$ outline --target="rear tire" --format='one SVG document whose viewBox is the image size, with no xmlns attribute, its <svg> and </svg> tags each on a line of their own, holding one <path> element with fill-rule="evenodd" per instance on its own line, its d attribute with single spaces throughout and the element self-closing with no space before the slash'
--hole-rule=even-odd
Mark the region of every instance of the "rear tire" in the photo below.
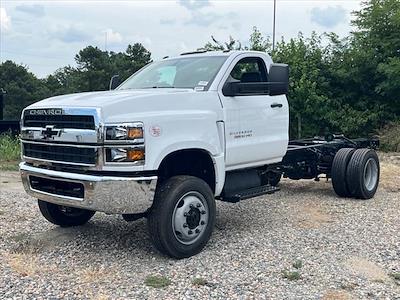
<svg viewBox="0 0 400 300">
<path fill-rule="evenodd" d="M 348 188 L 346 179 L 347 167 L 353 154 L 356 150 L 352 148 L 341 148 L 336 154 L 333 160 L 331 171 L 332 183 L 335 193 L 340 197 L 348 197 L 352 196 Z"/>
<path fill-rule="evenodd" d="M 209 240 L 213 230 L 215 222 L 216 208 L 214 196 L 208 184 L 199 178 L 191 176 L 175 176 L 162 183 L 157 189 L 152 207 L 148 217 L 148 226 L 151 240 L 155 247 L 162 253 L 172 257 L 180 259 L 192 256 L 200 252 Z"/>
<path fill-rule="evenodd" d="M 271 184 L 269 185 L 277 187 L 278 185 L 281 180 L 282 175 L 283 174 L 271 171 L 266 174 L 266 178 L 267 184 Z"/>
<path fill-rule="evenodd" d="M 62 206 L 40 200 L 38 200 L 39 209 L 43 216 L 50 222 L 56 225 L 63 227 L 67 227 L 84 225 L 86 223 L 92 218 L 96 211 L 91 211 L 83 209 L 64 206 Z"/>
<path fill-rule="evenodd" d="M 372 198 L 375 194 L 378 187 L 380 174 L 380 169 L 379 160 L 377 155 L 375 151 L 370 149 L 357 149 L 354 153 L 351 159 L 347 168 L 347 184 L 350 192 L 353 197 L 360 199 L 368 199 Z"/>
</svg>

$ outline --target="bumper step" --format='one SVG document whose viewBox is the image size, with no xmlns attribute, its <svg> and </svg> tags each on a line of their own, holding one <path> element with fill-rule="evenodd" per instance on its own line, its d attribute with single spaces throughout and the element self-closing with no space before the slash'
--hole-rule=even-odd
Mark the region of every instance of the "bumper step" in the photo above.
<svg viewBox="0 0 400 300">
<path fill-rule="evenodd" d="M 272 194 L 280 190 L 280 188 L 278 187 L 273 186 L 269 185 L 263 185 L 265 186 L 256 187 L 234 193 L 236 194 L 228 195 L 224 195 L 221 199 L 222 201 L 234 203 L 247 199 L 252 198 L 266 194 Z"/>
</svg>

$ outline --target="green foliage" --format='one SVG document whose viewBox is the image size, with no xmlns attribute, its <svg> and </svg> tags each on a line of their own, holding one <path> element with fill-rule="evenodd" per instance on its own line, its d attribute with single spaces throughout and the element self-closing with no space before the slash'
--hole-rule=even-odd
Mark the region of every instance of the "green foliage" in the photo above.
<svg viewBox="0 0 400 300">
<path fill-rule="evenodd" d="M 318 37 L 314 32 L 310 37 L 306 38 L 300 33 L 298 37 L 285 41 L 278 42 L 272 54 L 274 61 L 290 64 L 290 86 L 288 98 L 290 106 L 290 138 L 318 135 L 323 135 L 328 132 L 337 133 L 343 133 L 350 137 L 371 135 L 375 133 L 378 128 L 382 128 L 385 124 L 398 119 L 400 115 L 400 58 L 399 54 L 400 36 L 400 2 L 396 0 L 370 0 L 364 2 L 361 10 L 354 13 L 355 17 L 353 24 L 357 29 L 348 37 L 342 40 L 332 32 Z M 253 50 L 271 52 L 271 46 L 268 38 L 264 38 L 258 29 L 254 26 L 248 45 L 239 48 Z M 229 43 L 214 41 L 207 44 L 220 45 L 219 49 L 230 49 L 224 45 L 231 44 L 234 40 L 236 45 L 241 44 L 231 37 Z"/>
<path fill-rule="evenodd" d="M 4 119 L 18 119 L 20 116 L 22 108 L 40 99 L 45 98 L 48 92 L 44 81 L 36 78 L 35 75 L 28 71 L 25 66 L 15 64 L 14 62 L 8 60 L 1 64 L 0 65 L 0 88 L 3 88 L 7 93 L 5 97 L 5 102 Z"/>
<path fill-rule="evenodd" d="M 22 109 L 32 103 L 52 96 L 71 93 L 90 91 L 108 90 L 109 81 L 111 77 L 116 74 L 120 74 L 120 79 L 124 80 L 151 61 L 151 53 L 139 43 L 128 46 L 126 51 L 117 53 L 113 52 L 103 51 L 96 47 L 89 46 L 81 50 L 75 57 L 77 67 L 66 66 L 57 70 L 54 74 L 50 75 L 45 79 L 38 79 L 24 66 L 15 64 L 14 62 L 6 61 L 0 65 L 0 88 L 3 88 L 7 93 L 5 97 L 5 119 L 19 119 Z"/>
<path fill-rule="evenodd" d="M 400 152 L 400 121 L 399 121 L 388 124 L 384 128 L 380 130 L 379 134 L 380 142 L 380 149 L 384 151 L 391 152 Z"/>
<path fill-rule="evenodd" d="M 303 266 L 303 262 L 300 260 L 295 260 L 297 261 L 293 262 L 292 267 L 293 265 L 293 268 L 297 269 L 301 269 Z"/>
<path fill-rule="evenodd" d="M 192 284 L 196 286 L 203 286 L 208 285 L 208 281 L 206 279 L 199 277 L 198 278 L 194 278 L 192 281 Z"/>
<path fill-rule="evenodd" d="M 324 54 L 321 45 L 321 39 L 314 32 L 310 38 L 305 38 L 300 33 L 297 38 L 289 40 L 288 42 L 282 41 L 277 44 L 273 57 L 275 62 L 280 62 L 289 64 L 290 68 L 290 81 L 288 99 L 290 106 L 290 135 L 293 137 L 310 136 L 318 134 L 323 135 L 331 125 L 328 116 L 332 109 L 333 102 L 328 98 L 326 91 L 329 84 L 324 72 L 325 67 Z"/>
<path fill-rule="evenodd" d="M 299 271 L 295 271 L 283 270 L 282 273 L 282 277 L 291 281 L 299 280 L 301 277 L 301 275 Z"/>
<path fill-rule="evenodd" d="M 258 29 L 258 28 L 254 26 L 253 31 L 250 36 L 249 41 L 249 46 L 245 47 L 244 49 L 248 50 L 252 50 L 266 52 L 270 52 L 272 48 L 272 44 L 269 39 L 270 38 L 265 38 L 262 34 Z"/>
<path fill-rule="evenodd" d="M 0 159 L 6 161 L 15 161 L 20 159 L 20 146 L 18 138 L 10 135 L 8 134 L 0 134 Z"/>
<path fill-rule="evenodd" d="M 145 285 L 155 288 L 163 288 L 171 284 L 171 281 L 167 278 L 163 276 L 147 276 L 145 280 Z"/>
<path fill-rule="evenodd" d="M 400 272 L 394 272 L 389 275 L 394 279 L 398 281 L 400 281 Z"/>
<path fill-rule="evenodd" d="M 221 42 L 214 38 L 214 36 L 211 36 L 212 41 L 211 42 L 207 42 L 203 47 L 199 48 L 199 50 L 216 51 L 224 51 L 239 50 L 243 49 L 241 43 L 237 40 L 236 40 L 231 36 L 229 37 L 229 41 L 225 42 Z"/>
<path fill-rule="evenodd" d="M 7 134 L 0 134 L 0 170 L 17 170 L 18 168 L 17 164 L 20 159 L 20 146 L 18 138 L 14 136 Z"/>
</svg>

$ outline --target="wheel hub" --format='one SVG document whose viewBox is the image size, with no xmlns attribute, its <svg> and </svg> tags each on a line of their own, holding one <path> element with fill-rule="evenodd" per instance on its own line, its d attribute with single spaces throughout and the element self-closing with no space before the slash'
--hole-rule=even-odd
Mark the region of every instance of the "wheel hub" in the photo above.
<svg viewBox="0 0 400 300">
<path fill-rule="evenodd" d="M 196 192 L 190 192 L 181 197 L 181 198 L 177 203 L 173 213 L 172 225 L 175 236 L 181 243 L 186 244 L 191 244 L 195 242 L 203 234 L 208 222 L 208 207 L 205 199 L 200 193 Z"/>
<path fill-rule="evenodd" d="M 187 214 L 186 221 L 186 222 L 188 225 L 189 229 L 195 229 L 200 223 L 201 214 L 199 209 L 195 208 L 191 208 Z"/>
<path fill-rule="evenodd" d="M 379 171 L 378 170 L 378 166 L 375 160 L 371 158 L 366 162 L 364 169 L 364 183 L 365 187 L 368 191 L 372 191 L 375 187 L 377 183 Z"/>
</svg>

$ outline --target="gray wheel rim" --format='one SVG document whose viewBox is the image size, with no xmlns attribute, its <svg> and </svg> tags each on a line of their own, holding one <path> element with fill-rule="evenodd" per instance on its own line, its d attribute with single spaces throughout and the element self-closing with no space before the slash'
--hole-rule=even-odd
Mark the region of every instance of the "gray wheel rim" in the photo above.
<svg viewBox="0 0 400 300">
<path fill-rule="evenodd" d="M 175 237 L 180 243 L 188 245 L 195 243 L 204 233 L 208 223 L 209 217 L 209 210 L 205 197 L 197 192 L 193 191 L 187 193 L 180 198 L 174 209 L 172 221 L 172 225 Z"/>
<path fill-rule="evenodd" d="M 378 179 L 378 167 L 376 161 L 372 158 L 371 158 L 367 160 L 367 161 L 364 168 L 364 183 L 365 187 L 368 191 L 372 191 L 375 187 L 377 183 Z"/>
</svg>

